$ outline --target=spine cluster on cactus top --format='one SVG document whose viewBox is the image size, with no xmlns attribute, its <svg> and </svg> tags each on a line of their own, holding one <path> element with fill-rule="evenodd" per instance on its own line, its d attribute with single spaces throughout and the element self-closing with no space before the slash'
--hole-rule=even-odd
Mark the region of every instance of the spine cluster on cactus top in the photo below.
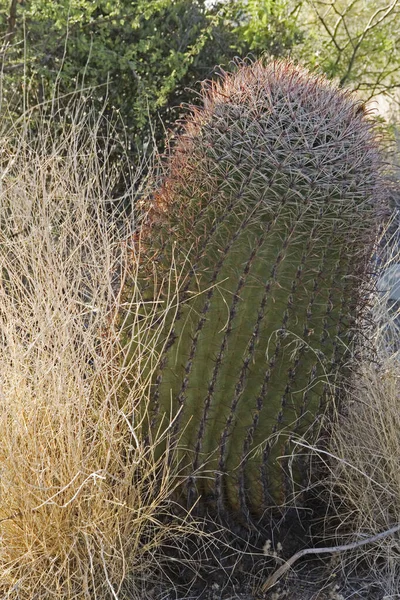
<svg viewBox="0 0 400 600">
<path fill-rule="evenodd" d="M 140 236 L 151 260 L 141 265 L 141 282 L 154 294 L 171 293 L 171 257 L 180 271 L 178 312 L 165 323 L 164 351 L 157 376 L 152 382 L 152 416 L 148 432 L 173 423 L 171 432 L 178 441 L 187 470 L 186 498 L 191 502 L 199 495 L 222 511 L 245 515 L 261 515 L 267 507 L 284 502 L 307 475 L 299 457 L 291 459 L 293 436 L 316 437 L 316 418 L 324 411 L 331 386 L 343 375 L 361 306 L 361 293 L 374 234 L 376 201 L 379 196 L 379 158 L 371 125 L 358 101 L 348 92 L 298 66 L 283 62 L 240 64 L 233 74 L 223 72 L 219 80 L 203 86 L 203 107 L 194 107 L 168 160 L 168 175 L 148 207 L 148 221 Z M 154 268 L 162 291 L 153 289 Z"/>
</svg>

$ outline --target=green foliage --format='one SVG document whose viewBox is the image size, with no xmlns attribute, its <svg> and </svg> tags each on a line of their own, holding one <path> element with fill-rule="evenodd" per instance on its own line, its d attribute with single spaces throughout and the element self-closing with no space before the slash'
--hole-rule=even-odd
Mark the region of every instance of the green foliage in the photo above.
<svg viewBox="0 0 400 600">
<path fill-rule="evenodd" d="M 238 1 L 234 0 L 225 5 L 226 15 L 229 19 L 233 30 L 237 36 L 242 50 L 248 49 L 256 54 L 265 53 L 277 57 L 287 55 L 294 45 L 302 41 L 303 35 L 298 23 L 298 14 L 301 3 L 294 4 L 292 0 L 242 0 Z"/>
<path fill-rule="evenodd" d="M 398 88 L 400 69 L 400 53 L 398 41 L 398 25 L 400 17 L 400 0 L 378 0 L 374 2 L 367 0 L 308 0 L 302 5 L 301 13 L 304 35 L 303 44 L 297 48 L 296 54 L 310 65 L 324 71 L 331 78 L 337 78 L 341 84 L 362 91 L 364 97 L 369 98 L 382 92 L 391 92 Z"/>
<path fill-rule="evenodd" d="M 133 3 L 127 0 L 116 0 L 112 2 L 82 0 L 60 1 L 33 0 L 19 5 L 13 38 L 14 45 L 8 53 L 5 70 L 6 82 L 2 88 L 9 97 L 13 96 L 15 110 L 21 112 L 23 103 L 32 105 L 52 97 L 55 83 L 59 94 L 69 93 L 77 87 L 91 88 L 90 94 L 100 111 L 106 99 L 107 110 L 117 109 L 123 117 L 130 142 L 135 151 L 151 138 L 150 122 L 156 127 L 157 142 L 164 138 L 164 128 L 169 126 L 171 109 L 192 96 L 185 91 L 185 86 L 209 75 L 214 65 L 230 57 L 230 32 L 222 29 L 221 19 L 215 12 L 206 8 L 203 1 L 183 0 L 139 0 Z M 7 26 L 8 2 L 2 1 L 3 31 Z M 24 71 L 25 94 L 21 94 L 21 76 Z"/>
<path fill-rule="evenodd" d="M 187 88 L 196 88 L 197 82 L 211 76 L 216 64 L 227 63 L 236 55 L 264 49 L 281 56 L 296 39 L 294 20 L 287 15 L 284 0 L 257 8 L 256 2 L 207 5 L 206 0 L 112 0 L 57 0 L 51 3 L 44 0 L 31 0 L 15 4 L 15 17 L 7 40 L 9 48 L 3 47 L 3 96 L 10 100 L 17 115 L 26 108 L 54 97 L 54 85 L 59 95 L 67 94 L 81 87 L 89 87 L 94 106 L 100 111 L 118 110 L 122 116 L 133 155 L 151 143 L 153 134 L 158 147 L 162 148 L 166 130 L 179 118 L 179 105 L 183 102 L 193 102 L 193 91 Z M 9 15 L 12 10 L 9 0 L 0 0 L 0 28 L 4 33 L 10 28 Z M 267 12 L 261 16 L 260 24 L 256 18 L 265 8 Z"/>
<path fill-rule="evenodd" d="M 153 417 L 148 434 L 168 426 L 180 448 L 188 477 L 186 492 L 190 504 L 199 494 L 223 513 L 259 517 L 273 504 L 280 505 L 300 490 L 309 474 L 305 461 L 291 455 L 293 438 L 300 435 L 313 444 L 329 397 L 338 390 L 346 371 L 357 324 L 362 312 L 361 288 L 366 273 L 375 227 L 375 203 L 379 197 L 379 162 L 372 129 L 357 101 L 347 92 L 341 91 L 329 82 L 287 62 L 241 64 L 233 75 L 223 73 L 220 82 L 203 88 L 203 106 L 188 116 L 183 132 L 169 158 L 167 178 L 148 206 L 149 218 L 140 238 L 145 253 L 139 264 L 144 317 L 150 318 L 149 299 L 173 305 L 166 316 L 161 310 L 158 319 L 165 318 L 164 338 L 159 340 L 162 355 L 160 369 L 150 388 Z M 130 335 L 137 338 L 135 324 Z"/>
</svg>

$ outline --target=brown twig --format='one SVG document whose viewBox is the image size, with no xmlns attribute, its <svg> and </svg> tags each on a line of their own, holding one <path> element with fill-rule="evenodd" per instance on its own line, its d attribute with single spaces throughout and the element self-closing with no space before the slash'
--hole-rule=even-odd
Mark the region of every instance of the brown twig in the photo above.
<svg viewBox="0 0 400 600">
<path fill-rule="evenodd" d="M 320 548 L 310 548 L 301 550 L 295 554 L 270 576 L 260 589 L 264 593 L 276 584 L 285 572 L 298 560 L 304 556 L 311 555 L 331 553 L 332 554 L 346 551 L 358 548 L 368 544 L 372 544 L 393 534 L 400 530 L 400 523 L 386 531 L 385 531 L 363 540 L 344 545 Z"/>
</svg>

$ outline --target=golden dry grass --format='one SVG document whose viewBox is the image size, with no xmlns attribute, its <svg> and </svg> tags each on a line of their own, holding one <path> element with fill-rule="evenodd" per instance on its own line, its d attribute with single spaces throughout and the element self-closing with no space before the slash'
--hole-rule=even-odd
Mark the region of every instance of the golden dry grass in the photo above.
<svg viewBox="0 0 400 600">
<path fill-rule="evenodd" d="M 79 95 L 71 101 L 68 121 L 63 121 L 54 100 L 50 118 L 42 118 L 40 108 L 27 114 L 19 123 L 1 122 L 0 236 L 0 383 L 0 595 L 4 598 L 24 600 L 142 598 L 142 584 L 146 577 L 155 582 L 160 561 L 157 553 L 161 545 L 182 539 L 192 528 L 184 518 L 172 518 L 173 506 L 171 493 L 179 481 L 179 472 L 172 472 L 164 456 L 155 460 L 153 449 L 142 442 L 137 406 L 146 404 L 146 385 L 142 373 L 149 373 L 158 360 L 152 338 L 158 334 L 144 319 L 134 358 L 128 363 L 124 360 L 128 349 L 120 344 L 118 316 L 124 279 L 132 274 L 132 221 L 114 210 L 110 197 L 118 173 L 107 154 L 119 143 L 105 117 L 94 118 L 89 104 Z M 138 312 L 139 298 L 130 299 L 130 310 Z M 131 200 L 132 190 L 127 190 L 125 200 Z M 104 153 L 99 154 L 100 135 Z"/>
</svg>

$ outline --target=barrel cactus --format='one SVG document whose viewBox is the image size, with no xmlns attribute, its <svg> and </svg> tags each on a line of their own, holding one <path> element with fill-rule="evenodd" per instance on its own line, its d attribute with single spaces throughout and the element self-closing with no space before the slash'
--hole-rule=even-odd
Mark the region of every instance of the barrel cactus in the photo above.
<svg viewBox="0 0 400 600">
<path fill-rule="evenodd" d="M 203 84 L 201 107 L 193 107 L 167 159 L 167 176 L 146 206 L 148 216 L 136 241 L 143 254 L 137 271 L 143 299 L 175 297 L 178 303 L 164 319 L 164 332 L 159 341 L 163 349 L 158 370 L 151 383 L 147 436 L 168 427 L 171 438 L 178 446 L 186 478 L 181 491 L 189 505 L 199 498 L 220 513 L 259 517 L 269 507 L 284 503 L 308 475 L 300 457 L 292 456 L 292 438 L 305 437 L 310 443 L 316 439 L 319 418 L 346 371 L 363 304 L 363 292 L 376 222 L 376 202 L 381 192 L 379 154 L 373 129 L 360 102 L 353 95 L 323 78 L 287 61 L 239 63 L 233 73 L 222 72 L 219 81 Z"/>
</svg>

